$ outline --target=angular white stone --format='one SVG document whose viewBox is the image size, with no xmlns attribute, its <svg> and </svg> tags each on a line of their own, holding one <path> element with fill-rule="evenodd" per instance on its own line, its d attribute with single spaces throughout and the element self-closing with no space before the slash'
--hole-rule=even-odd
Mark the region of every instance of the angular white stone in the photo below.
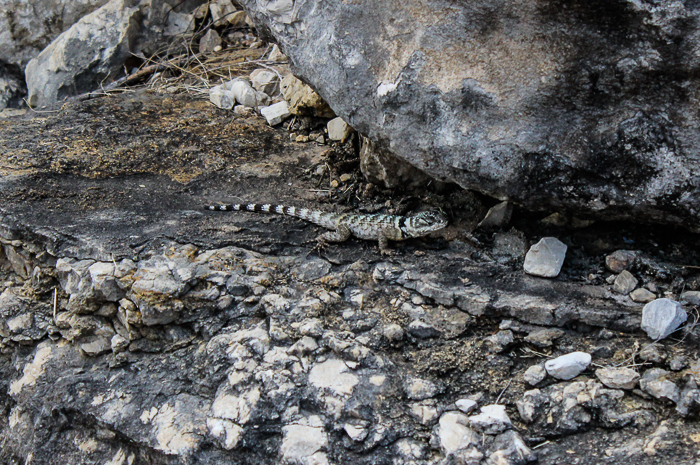
<svg viewBox="0 0 700 465">
<path fill-rule="evenodd" d="M 286 61 L 288 60 L 286 56 L 282 53 L 278 45 L 274 44 L 272 49 L 269 55 L 268 56 L 268 60 L 270 61 L 279 62 Z"/>
<path fill-rule="evenodd" d="M 226 89 L 222 85 L 218 85 L 213 87 L 209 91 L 209 98 L 211 102 L 215 105 L 220 108 L 229 110 L 233 108 L 235 102 L 235 98 L 232 92 Z"/>
<path fill-rule="evenodd" d="M 473 411 L 477 406 L 477 402 L 473 400 L 464 398 L 466 399 L 460 399 L 455 402 L 455 404 L 459 410 L 465 413 L 469 413 Z"/>
<path fill-rule="evenodd" d="M 497 404 L 485 405 L 480 410 L 480 414 L 469 417 L 469 422 L 472 427 L 486 434 L 496 434 L 504 431 L 513 426 L 507 414 L 505 405 Z"/>
<path fill-rule="evenodd" d="M 265 93 L 270 96 L 274 95 L 278 90 L 279 78 L 276 73 L 265 69 L 257 69 L 250 74 L 251 82 L 254 89 Z"/>
<path fill-rule="evenodd" d="M 558 379 L 565 380 L 571 379 L 577 376 L 590 365 L 592 358 L 590 354 L 583 352 L 573 352 L 548 361 L 544 364 L 548 374 Z"/>
<path fill-rule="evenodd" d="M 336 117 L 328 122 L 327 125 L 328 135 L 329 139 L 343 142 L 349 135 L 353 129 L 340 117 Z"/>
<path fill-rule="evenodd" d="M 359 378 L 355 375 L 348 372 L 349 369 L 343 361 L 338 359 L 332 359 L 316 365 L 311 370 L 309 376 L 309 382 L 316 387 L 320 389 L 327 389 L 338 395 L 345 395 L 349 396 L 353 391 L 354 387 L 358 384 Z"/>
<path fill-rule="evenodd" d="M 238 444 L 241 436 L 244 431 L 242 427 L 230 421 L 216 418 L 208 418 L 206 422 L 209 431 L 212 436 L 218 439 L 222 442 L 225 449 L 230 450 L 234 449 Z"/>
<path fill-rule="evenodd" d="M 212 416 L 218 418 L 230 420 L 242 425 L 247 423 L 250 419 L 252 413 L 260 399 L 260 389 L 256 387 L 238 396 L 233 395 L 224 392 L 219 394 L 212 405 Z"/>
<path fill-rule="evenodd" d="M 641 327 L 647 334 L 652 339 L 656 340 L 665 338 L 672 333 L 683 323 L 687 320 L 687 314 L 683 309 L 680 303 L 666 298 L 661 298 L 653 301 L 645 305 L 643 309 Z"/>
<path fill-rule="evenodd" d="M 556 277 L 560 272 L 566 255 L 567 247 L 564 243 L 553 237 L 546 237 L 541 239 L 538 243 L 532 246 L 526 255 L 524 263 L 524 271 L 529 274 L 542 277 Z"/>
<path fill-rule="evenodd" d="M 283 436 L 281 450 L 285 463 L 301 464 L 306 462 L 309 458 L 327 446 L 328 442 L 327 434 L 322 427 L 309 426 L 305 425 L 290 425 L 282 428 Z"/>
<path fill-rule="evenodd" d="M 369 431 L 364 427 L 347 423 L 344 426 L 344 430 L 353 441 L 360 442 L 364 440 L 367 436 Z"/>
<path fill-rule="evenodd" d="M 282 101 L 266 107 L 264 107 L 260 110 L 261 114 L 267 121 L 270 126 L 274 126 L 280 123 L 291 115 L 289 111 L 288 103 L 286 101 Z"/>
<path fill-rule="evenodd" d="M 437 430 L 437 436 L 441 447 L 446 455 L 466 448 L 474 445 L 478 445 L 480 441 L 478 434 L 468 426 L 469 420 L 466 414 L 452 411 L 443 414 L 440 418 Z"/>
<path fill-rule="evenodd" d="M 255 108 L 266 105 L 269 100 L 268 96 L 262 92 L 258 92 L 251 86 L 249 82 L 244 79 L 236 78 L 224 84 L 225 89 L 230 90 L 235 98 L 235 100 L 246 107 Z"/>
</svg>

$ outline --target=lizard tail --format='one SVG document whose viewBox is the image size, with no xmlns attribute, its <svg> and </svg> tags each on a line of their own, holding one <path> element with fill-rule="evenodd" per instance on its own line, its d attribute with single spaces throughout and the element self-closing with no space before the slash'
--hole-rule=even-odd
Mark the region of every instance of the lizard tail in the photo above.
<svg viewBox="0 0 700 465">
<path fill-rule="evenodd" d="M 228 204 L 226 205 L 210 205 L 205 207 L 206 210 L 217 211 L 247 211 L 254 212 L 271 213 L 290 216 L 299 218 L 333 230 L 335 226 L 335 218 L 340 215 L 304 208 L 298 208 L 293 206 L 289 206 L 272 204 Z"/>
</svg>

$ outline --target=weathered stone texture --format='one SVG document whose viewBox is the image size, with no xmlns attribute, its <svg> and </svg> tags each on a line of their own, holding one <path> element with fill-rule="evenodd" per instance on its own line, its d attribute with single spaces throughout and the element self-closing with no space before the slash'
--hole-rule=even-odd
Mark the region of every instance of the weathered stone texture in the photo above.
<svg viewBox="0 0 700 465">
<path fill-rule="evenodd" d="M 252 18 L 275 37 L 292 64 L 294 73 L 315 88 L 339 116 L 381 146 L 436 177 L 504 199 L 509 198 L 535 209 L 566 208 L 604 218 L 626 218 L 682 224 L 695 230 L 700 216 L 698 106 L 700 50 L 699 8 L 692 2 L 668 1 L 554 2 L 542 0 L 449 2 L 444 0 L 414 1 L 240 1 Z"/>
</svg>

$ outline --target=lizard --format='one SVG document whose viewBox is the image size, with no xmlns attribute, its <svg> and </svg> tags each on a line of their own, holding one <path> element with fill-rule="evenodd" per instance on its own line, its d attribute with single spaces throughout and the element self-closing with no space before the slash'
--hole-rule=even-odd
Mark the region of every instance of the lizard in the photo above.
<svg viewBox="0 0 700 465">
<path fill-rule="evenodd" d="M 226 205 L 206 205 L 204 210 L 219 211 L 243 211 L 271 213 L 295 217 L 323 227 L 331 231 L 320 235 L 317 240 L 321 246 L 328 242 L 343 242 L 354 236 L 361 239 L 378 241 L 380 252 L 384 254 L 390 254 L 391 250 L 388 244 L 388 240 L 399 241 L 416 237 L 422 237 L 446 227 L 448 223 L 446 216 L 441 212 L 436 210 L 421 212 L 411 216 L 376 214 L 335 213 L 306 208 L 298 208 L 293 206 L 269 204 L 230 204 Z"/>
</svg>

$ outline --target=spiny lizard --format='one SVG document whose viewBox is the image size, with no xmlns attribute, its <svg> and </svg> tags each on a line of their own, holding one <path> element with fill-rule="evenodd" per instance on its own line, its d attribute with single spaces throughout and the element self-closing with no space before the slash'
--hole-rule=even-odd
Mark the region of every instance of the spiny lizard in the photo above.
<svg viewBox="0 0 700 465">
<path fill-rule="evenodd" d="M 215 211 L 245 211 L 271 213 L 296 217 L 323 227 L 332 231 L 322 234 L 318 239 L 319 243 L 332 242 L 344 242 L 352 236 L 367 240 L 377 240 L 382 254 L 391 253 L 388 244 L 389 240 L 398 241 L 410 238 L 423 236 L 446 227 L 448 223 L 447 219 L 440 211 L 428 211 L 419 213 L 413 216 L 404 216 L 377 214 L 342 214 L 304 208 L 298 208 L 291 206 L 267 204 L 232 204 L 228 205 L 209 205 L 204 209 Z"/>
</svg>

